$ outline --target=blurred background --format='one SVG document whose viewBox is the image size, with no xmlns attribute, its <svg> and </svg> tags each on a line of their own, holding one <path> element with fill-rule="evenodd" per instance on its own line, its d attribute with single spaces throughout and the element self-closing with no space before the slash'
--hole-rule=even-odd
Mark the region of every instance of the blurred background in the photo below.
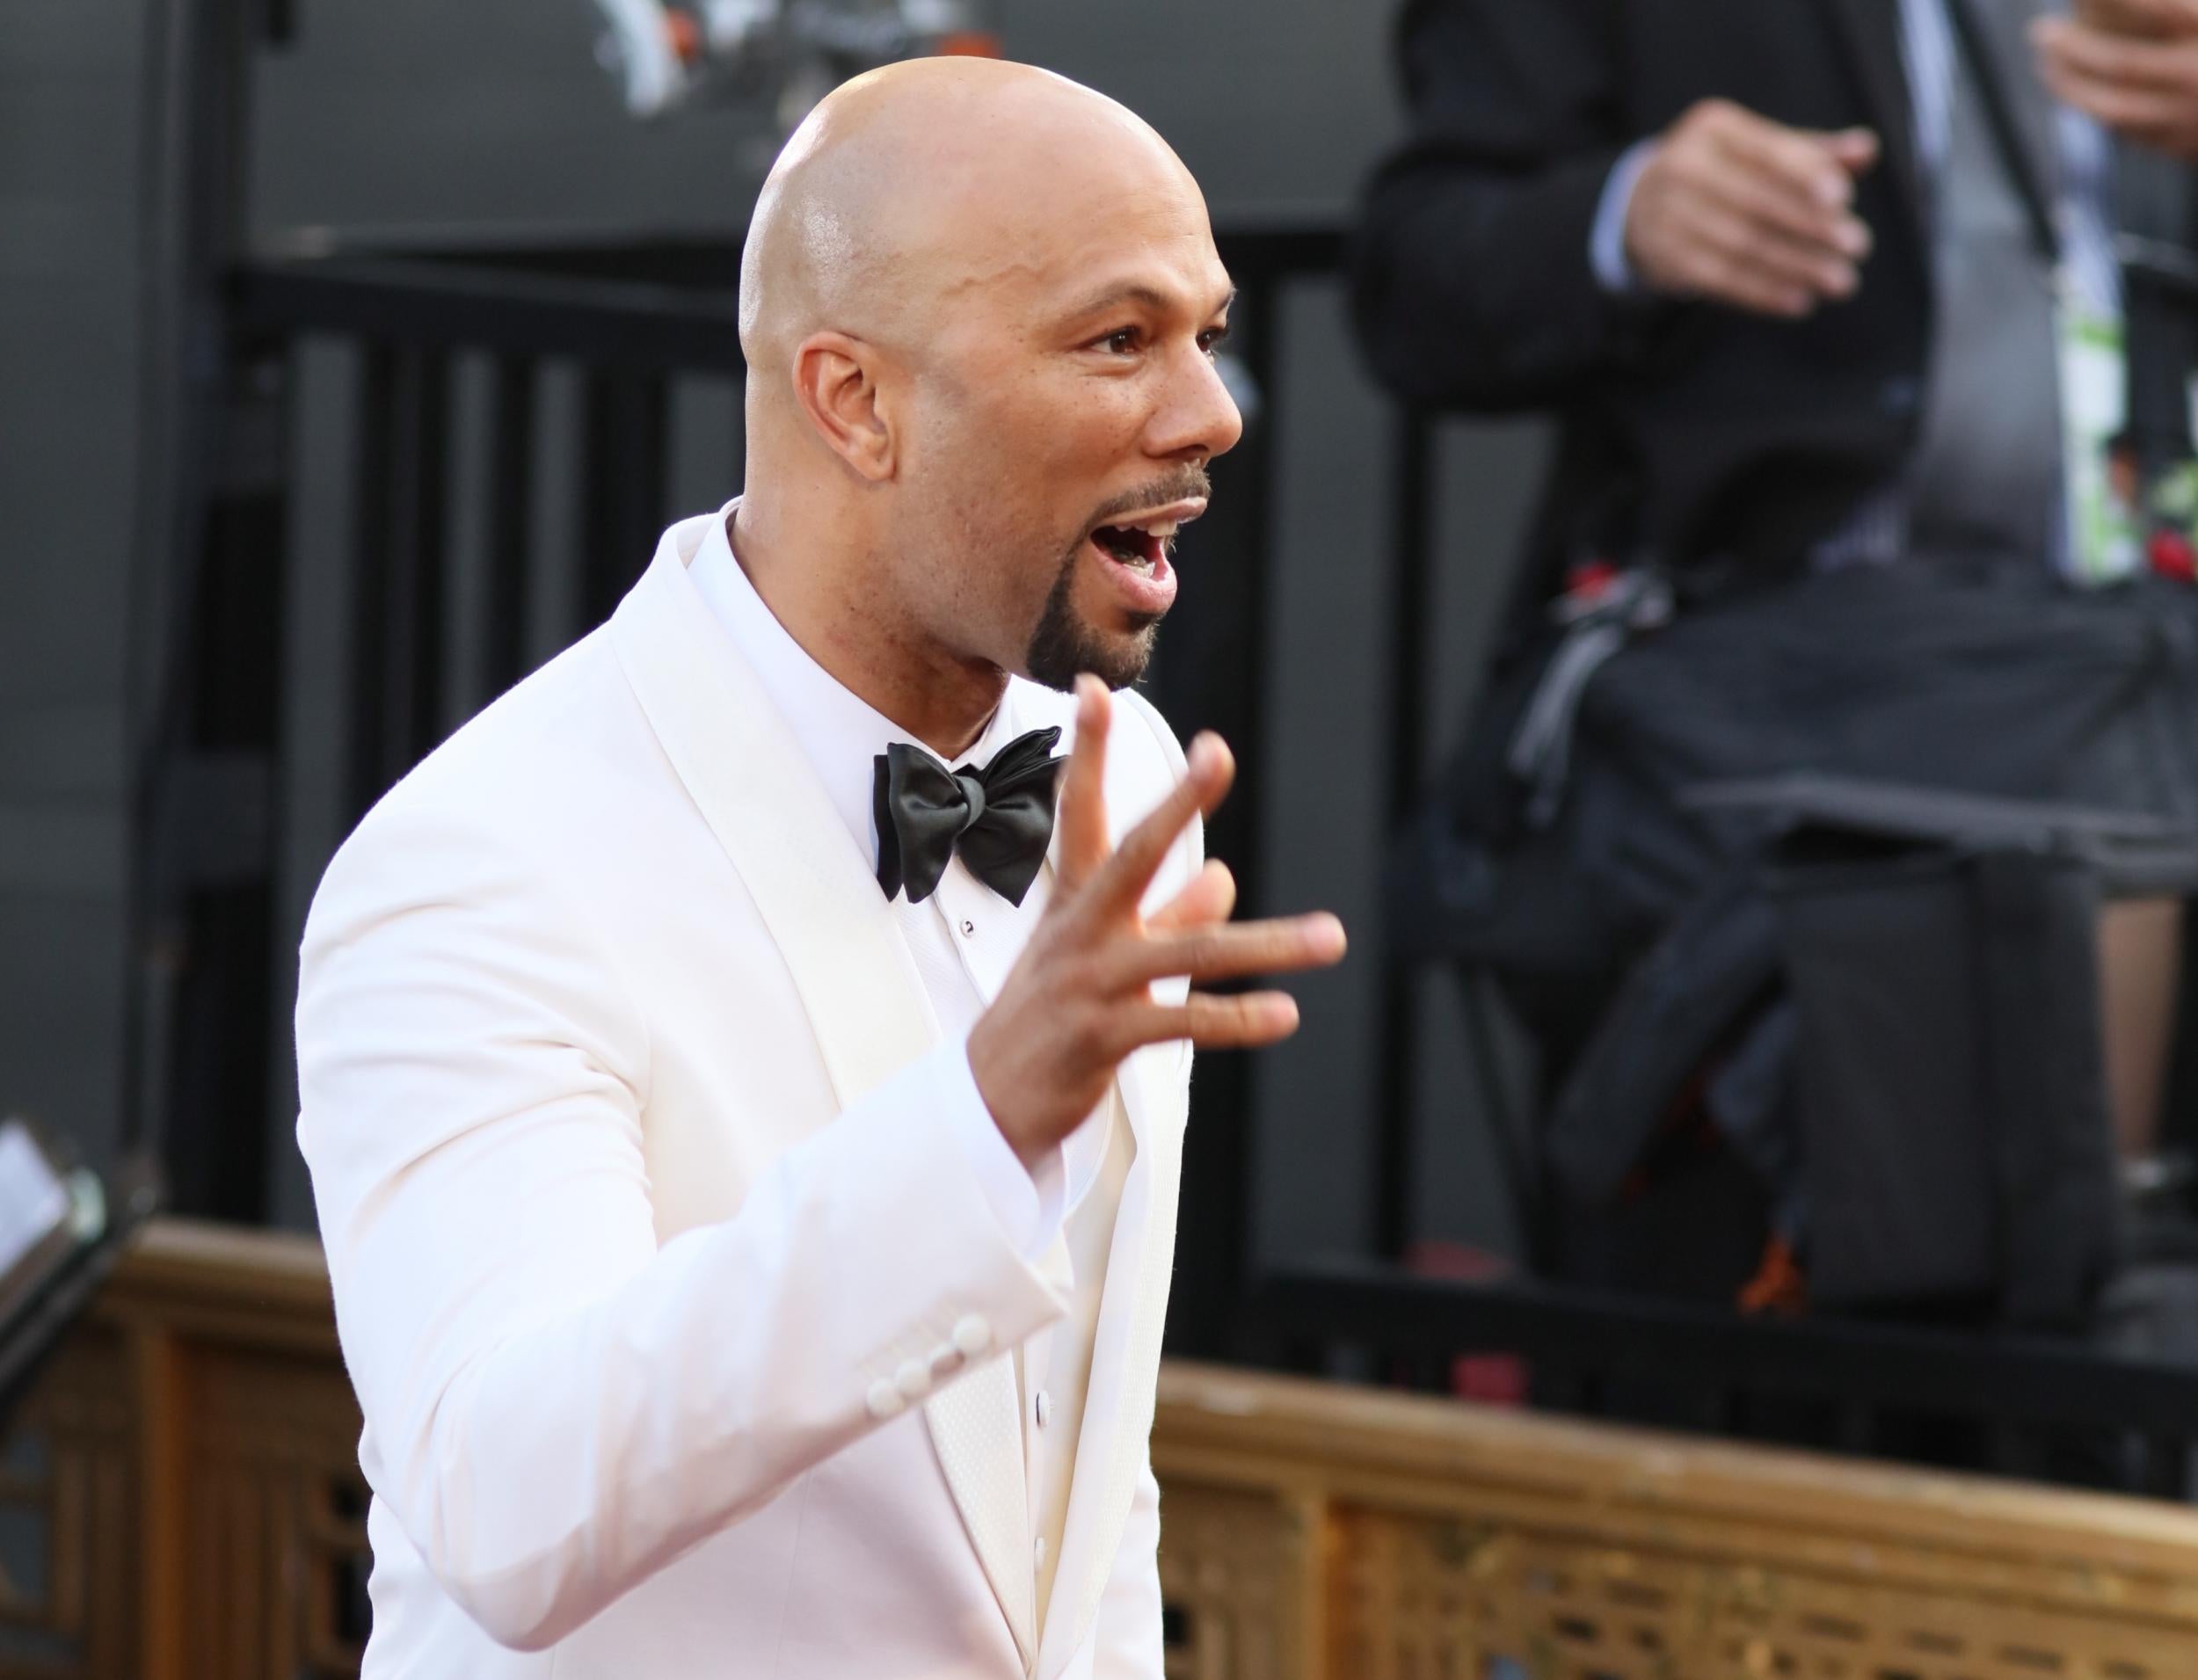
<svg viewBox="0 0 2198 1680">
<path fill-rule="evenodd" d="M 1809 1676 L 1836 1680 L 2198 1674 L 2198 1269 L 2190 987 L 2164 981 L 2158 1135 L 2111 1160 L 2090 927 L 1995 968 L 2005 927 L 1902 899 L 1866 964 L 1895 1027 L 2035 959 L 2037 989 L 1955 1008 L 1944 1047 L 1864 1033 L 1815 1072 L 1859 1066 L 1896 1096 L 1843 1193 L 1907 1214 L 1844 1234 L 1882 1274 L 1842 1299 L 1813 1259 L 1831 1253 L 1832 1188 L 1729 1125 L 1704 1090 L 1785 1027 L 1756 984 L 1714 1012 L 1688 993 L 1600 1060 L 1533 1015 L 1515 972 L 1452 926 L 1491 893 L 1568 928 L 1607 883 L 1513 900 L 1491 833 L 1455 817 L 1481 729 L 1533 710 L 1543 659 L 1581 673 L 1699 603 L 1763 527 L 1914 438 L 1935 273 L 1858 199 L 1918 284 L 1873 340 L 1780 338 L 1752 317 L 1717 349 L 1703 285 L 1593 267 L 1584 196 L 1547 285 L 1505 192 L 1560 180 L 1570 145 L 1598 193 L 1643 135 L 1678 135 L 1736 20 L 1786 44 L 1730 74 L 1799 89 L 1852 27 L 1852 94 L 1900 87 L 1903 0 L 1829 0 L 1788 20 L 1720 0 L 1627 7 L 1558 0 L 722 0 L 666 15 L 653 0 L 9 0 L 0 80 L 0 1675 L 355 1675 L 369 1617 L 356 1410 L 338 1356 L 296 1124 L 289 1017 L 303 915 L 330 853 L 382 790 L 483 704 L 604 617 L 673 520 L 740 491 L 740 373 L 731 292 L 753 194 L 791 121 L 844 75 L 912 50 L 991 50 L 1060 70 L 1147 117 L 1199 178 L 1241 297 L 1224 369 L 1248 424 L 1181 557 L 1185 587 L 1149 683 L 1174 724 L 1227 733 L 1246 770 L 1214 839 L 1256 913 L 1328 905 L 1353 929 L 1350 963 L 1301 985 L 1305 1030 L 1270 1055 L 1200 1065 L 1158 1429 L 1171 1677 Z M 1852 763 L 1779 751 L 1716 766 L 1744 820 L 1688 816 L 1689 837 L 1782 869 L 1925 866 L 1972 890 L 1978 859 L 2046 856 L 2082 879 L 2034 924 L 2119 894 L 2180 907 L 2198 856 L 2198 783 L 2132 819 L 2078 777 L 2030 788 L 1911 760 L 1882 786 L 1758 784 Z M 2157 667 L 2189 673 L 2191 535 L 2189 172 L 2157 134 L 2114 165 L 2110 264 L 2127 287 L 2129 410 L 2111 446 L 2151 509 L 2107 600 L 2143 602 Z M 1557 540 L 1585 462 L 1657 458 L 1663 447 L 1720 517 Z M 1891 1257 L 1958 1202 L 1986 1269 L 1917 1283 Z M 1860 923 L 1807 874 L 1779 913 L 1816 939 Z M 2022 1038 L 2072 1051 L 2084 1093 L 2024 1088 Z M 1593 1197 L 1576 1146 L 1632 1109 L 1641 1125 Z M 1673 707 L 1691 721 L 1749 714 L 1750 691 L 1705 686 Z M 1655 404 L 1707 367 L 1719 427 Z M 2082 1136 L 2042 1167 L 2001 1146 L 2068 1121 Z M 1591 379 L 1565 371 L 1588 324 L 1619 344 Z M 1817 424 L 1819 403 L 1868 409 L 1860 443 Z M 1653 979 L 1664 925 L 1612 945 Z M 1993 729 L 1968 719 L 1948 760 L 1992 760 Z M 1995 712 L 2002 732 L 2061 700 L 2039 687 Z M 1839 103 L 1796 91 L 1793 122 L 1838 127 Z M 1678 319 L 1663 361 L 1634 355 L 1636 328 Z M 2017 1298 L 2038 1263 L 2077 1305 Z M 1760 377 L 1796 341 L 1809 383 Z M 2198 708 L 2145 725 L 2198 742 Z M 1435 228 L 1489 241 L 1450 260 Z"/>
<path fill-rule="evenodd" d="M 9 956 L 0 1050 L 11 1104 L 64 1124 L 100 1160 L 115 1146 L 126 1099 L 130 799 L 128 695 L 148 680 L 176 601 L 143 508 L 146 296 L 173 282 L 148 209 L 178 155 L 159 55 L 177 53 L 140 7 L 26 4 L 5 42 L 6 408 L 6 643 L 0 731 L 0 920 Z M 600 19 L 587 7 L 326 4 L 297 7 L 287 41 L 244 53 L 231 202 L 254 249 L 280 252 L 333 244 L 529 246 L 636 234 L 737 244 L 779 129 L 761 100 L 703 105 L 660 123 L 636 122 L 597 56 Z M 1264 693 L 1277 750 L 1274 767 L 1242 793 L 1272 840 L 1268 903 L 1327 902 L 1372 934 L 1389 724 L 1378 705 L 1388 651 L 1388 411 L 1352 352 L 1333 264 L 1275 300 L 1292 352 L 1280 369 L 1270 562 L 1259 584 L 1277 651 Z M 1384 18 L 1314 0 L 1284 8 L 1003 5 L 996 20 L 1008 50 L 1122 98 L 1168 136 L 1204 185 L 1220 229 L 1340 231 L 1372 160 L 1397 127 Z M 290 541 L 318 549 L 252 629 L 293 690 L 268 957 L 285 974 L 320 863 L 353 818 L 337 698 L 346 643 L 347 389 L 360 376 L 355 349 L 303 333 L 295 400 L 256 415 L 282 461 Z M 1256 1241 L 1272 1250 L 1366 1243 L 1373 1195 L 1353 1114 L 1379 1044 L 1374 961 L 1315 985 L 1306 1035 L 1255 1073 Z M 1431 662 L 1430 716 L 1460 711 L 1525 515 L 1539 442 L 1531 425 L 1461 425 L 1445 458 L 1439 645 Z M 1501 1247 L 1504 1213 L 1484 1192 L 1465 1085 L 1442 1060 L 1460 1032 L 1456 1011 L 1430 1000 L 1425 1176 L 1418 1191 L 1430 1233 Z M 524 652 L 531 665 L 589 622 L 556 592 L 573 574 L 581 474 L 576 368 L 550 358 L 536 416 L 559 484 L 546 484 Z M 205 1211 L 302 1226 L 311 1218 L 286 1069 L 271 1065 L 255 1114 L 226 1114 Z M 717 505 L 739 490 L 734 385 L 698 373 L 674 378 L 664 512 Z M 483 694 L 461 667 L 439 716 L 454 724 Z M 451 565 L 477 564 L 480 538 L 452 508 Z M 461 357 L 450 369 L 463 408 L 486 369 Z M 1292 680 L 1300 663 L 1336 673 L 1335 686 Z M 470 650 L 462 626 L 448 653 L 462 668 Z M 287 1010 L 288 985 L 275 983 L 263 1007 Z"/>
</svg>

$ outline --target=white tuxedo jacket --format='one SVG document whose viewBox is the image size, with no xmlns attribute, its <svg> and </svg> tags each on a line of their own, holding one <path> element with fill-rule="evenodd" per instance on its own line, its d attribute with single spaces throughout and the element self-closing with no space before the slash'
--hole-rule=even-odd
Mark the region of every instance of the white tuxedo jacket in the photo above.
<svg viewBox="0 0 2198 1680">
<path fill-rule="evenodd" d="M 963 1045 L 941 1038 L 901 935 L 858 846 L 684 571 L 708 521 L 678 525 L 611 621 L 482 714 L 381 802 L 330 866 L 305 930 L 297 1019 L 302 1149 L 311 1170 L 345 1356 L 364 1412 L 375 1623 L 366 1675 L 499 1680 L 1158 1680 L 1157 1494 L 1146 1453 L 1173 1246 L 1190 1048 L 1161 1044 L 1125 1062 L 1118 1086 L 1138 1146 L 1116 1225 L 1053 1602 L 1037 1606 L 1012 1347 L 1066 1309 L 1008 1240 L 942 1109 L 969 1080 Z M 1181 775 L 1181 751 L 1147 703 L 1124 695 L 1110 742 L 1108 800 L 1119 834 Z M 1200 862 L 1195 830 L 1168 860 L 1154 895 L 1178 891 Z M 1030 689 L 1017 702 L 1071 726 L 1071 700 Z"/>
</svg>

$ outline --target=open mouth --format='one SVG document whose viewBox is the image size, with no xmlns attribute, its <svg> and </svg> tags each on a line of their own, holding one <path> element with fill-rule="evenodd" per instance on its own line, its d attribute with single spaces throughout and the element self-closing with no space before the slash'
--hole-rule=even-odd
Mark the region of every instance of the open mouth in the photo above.
<svg viewBox="0 0 2198 1680">
<path fill-rule="evenodd" d="M 1174 541 L 1175 527 L 1169 525 L 1164 532 L 1123 526 L 1101 526 L 1093 533 L 1093 540 L 1111 559 L 1130 569 L 1149 577 L 1166 565 Z"/>
<path fill-rule="evenodd" d="M 1165 613 L 1175 599 L 1177 581 L 1170 560 L 1180 528 L 1205 512 L 1205 498 L 1195 498 L 1094 527 L 1088 541 L 1104 564 L 1124 604 L 1132 614 L 1154 615 Z"/>
</svg>

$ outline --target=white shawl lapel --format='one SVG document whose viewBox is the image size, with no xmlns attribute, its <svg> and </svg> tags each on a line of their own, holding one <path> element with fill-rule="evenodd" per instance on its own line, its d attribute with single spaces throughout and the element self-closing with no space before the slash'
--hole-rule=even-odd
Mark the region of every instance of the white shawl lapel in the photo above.
<svg viewBox="0 0 2198 1680">
<path fill-rule="evenodd" d="M 1146 1466 L 1174 1255 L 1185 1096 L 1173 1048 L 1161 1045 L 1126 1062 L 1118 1082 L 1139 1145 L 1117 1210 L 1059 1566 L 1047 1610 L 1037 1672 L 1042 1680 L 1059 1676 L 1088 1638 L 1122 1540 L 1139 1477 Z"/>
<path fill-rule="evenodd" d="M 732 642 L 720 632 L 685 569 L 716 514 L 687 520 L 667 531 L 651 567 L 617 609 L 609 629 L 622 670 L 668 759 L 747 887 L 791 974 L 842 1109 L 935 1046 L 940 1031 L 894 916 L 839 813 Z M 1036 1621 L 1019 1404 L 1011 1360 L 997 1356 L 934 1397 L 923 1410 L 949 1487 L 1026 1663 L 1033 1655 Z"/>
<path fill-rule="evenodd" d="M 1038 1680 L 1055 1680 L 1088 1640 L 1121 1543 L 1139 1477 L 1146 1466 L 1173 1264 L 1188 1088 L 1183 1047 L 1161 1044 L 1127 1058 L 1117 1080 L 1137 1147 L 1119 1203 L 1090 1369 L 1059 1562 L 1048 1604 L 1036 1671 Z M 1168 789 L 1141 781 L 1119 754 L 1110 758 L 1107 792 L 1109 826 L 1116 844 Z M 1163 1001 L 1180 1001 L 1189 990 L 1188 981 L 1169 980 L 1154 988 Z M 1058 835 L 1052 862 L 1059 874 Z"/>
</svg>

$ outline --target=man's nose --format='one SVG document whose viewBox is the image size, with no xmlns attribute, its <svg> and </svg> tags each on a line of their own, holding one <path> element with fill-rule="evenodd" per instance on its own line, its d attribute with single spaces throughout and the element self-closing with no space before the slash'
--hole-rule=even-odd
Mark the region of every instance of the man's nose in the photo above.
<svg viewBox="0 0 2198 1680">
<path fill-rule="evenodd" d="M 1154 454 L 1171 458 L 1212 458 L 1226 453 L 1240 440 L 1243 429 L 1242 418 L 1211 355 L 1195 349 L 1179 364 L 1180 371 L 1170 380 L 1167 401 L 1155 416 L 1149 445 Z"/>
</svg>

